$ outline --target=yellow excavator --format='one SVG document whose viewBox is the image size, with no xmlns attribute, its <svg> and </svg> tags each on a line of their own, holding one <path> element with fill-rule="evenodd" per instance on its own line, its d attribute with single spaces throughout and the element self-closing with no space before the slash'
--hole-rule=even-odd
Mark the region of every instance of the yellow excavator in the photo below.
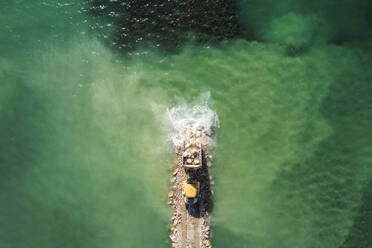
<svg viewBox="0 0 372 248">
<path fill-rule="evenodd" d="M 188 207 L 195 205 L 197 203 L 199 194 L 200 192 L 200 182 L 195 179 L 189 178 L 185 180 L 184 179 L 182 186 L 182 193 L 183 199 L 186 204 L 187 208 Z"/>
</svg>

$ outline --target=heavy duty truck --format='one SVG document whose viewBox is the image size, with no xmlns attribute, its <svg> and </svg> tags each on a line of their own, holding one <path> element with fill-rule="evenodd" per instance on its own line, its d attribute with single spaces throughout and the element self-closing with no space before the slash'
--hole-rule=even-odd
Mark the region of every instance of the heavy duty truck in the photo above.
<svg viewBox="0 0 372 248">
<path fill-rule="evenodd" d="M 187 170 L 191 169 L 193 170 L 197 170 L 201 168 L 202 166 L 202 148 L 201 144 L 193 143 L 195 144 L 186 144 L 184 145 L 183 160 L 183 164 L 185 169 Z"/>
<path fill-rule="evenodd" d="M 183 181 L 182 188 L 182 196 L 185 203 L 187 207 L 194 206 L 198 201 L 199 194 L 200 190 L 200 182 L 196 179 L 195 175 L 200 168 L 201 168 L 203 164 L 202 155 L 202 147 L 200 143 L 193 143 L 184 145 L 184 148 L 182 156 L 183 158 L 183 165 L 188 175 L 187 179 Z"/>
<path fill-rule="evenodd" d="M 200 182 L 195 179 L 189 178 L 185 180 L 184 179 L 182 186 L 182 195 L 183 199 L 186 204 L 187 208 L 188 207 L 194 206 L 198 201 L 198 198 L 200 190 Z"/>
</svg>

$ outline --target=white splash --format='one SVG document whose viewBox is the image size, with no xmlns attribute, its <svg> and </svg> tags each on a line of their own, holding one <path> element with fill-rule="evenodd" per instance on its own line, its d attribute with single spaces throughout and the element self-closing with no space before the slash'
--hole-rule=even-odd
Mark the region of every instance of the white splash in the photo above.
<svg viewBox="0 0 372 248">
<path fill-rule="evenodd" d="M 215 144 L 211 138 L 212 130 L 213 127 L 219 128 L 219 121 L 217 113 L 207 106 L 210 99 L 210 93 L 206 92 L 200 96 L 200 102 L 202 103 L 193 106 L 183 105 L 174 107 L 167 110 L 167 120 L 171 125 L 172 131 L 169 138 L 175 147 L 181 146 L 188 143 L 198 143 L 202 145 L 206 145 L 210 146 Z"/>
</svg>

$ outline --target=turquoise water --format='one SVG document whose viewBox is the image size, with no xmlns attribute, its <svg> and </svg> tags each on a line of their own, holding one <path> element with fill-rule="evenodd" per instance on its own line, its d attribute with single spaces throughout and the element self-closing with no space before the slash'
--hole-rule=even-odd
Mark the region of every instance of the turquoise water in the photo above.
<svg viewBox="0 0 372 248">
<path fill-rule="evenodd" d="M 215 137 L 213 174 L 215 178 L 212 240 L 215 247 L 359 247 L 372 247 L 371 182 L 372 110 L 372 60 L 370 4 L 366 1 L 317 1 L 310 3 L 298 1 L 237 1 L 235 7 L 227 10 L 236 14 L 225 37 L 217 32 L 206 32 L 196 24 L 185 31 L 184 24 L 177 25 L 174 32 L 180 34 L 176 43 L 158 29 L 162 24 L 150 26 L 156 38 L 143 36 L 149 32 L 140 25 L 131 23 L 139 6 L 128 7 L 125 11 L 115 2 L 17 1 L 0 3 L 2 11 L 0 33 L 0 150 L 0 247 L 9 248 L 38 247 L 169 247 L 167 227 L 171 209 L 166 205 L 170 176 L 167 170 L 174 160 L 171 144 L 167 140 L 169 133 L 164 120 L 167 108 L 184 104 L 197 104 L 201 92 L 211 92 L 210 106 L 219 114 L 220 126 Z M 179 15 L 183 16 L 189 6 L 179 4 Z M 101 8 L 102 12 L 95 13 L 91 8 L 93 2 Z M 218 11 L 213 9 L 205 15 L 213 19 Z M 155 0 L 148 8 L 158 11 Z M 158 21 L 156 13 L 148 19 Z M 195 8 L 199 15 L 206 9 Z M 234 3 L 225 1 L 227 7 Z"/>
</svg>

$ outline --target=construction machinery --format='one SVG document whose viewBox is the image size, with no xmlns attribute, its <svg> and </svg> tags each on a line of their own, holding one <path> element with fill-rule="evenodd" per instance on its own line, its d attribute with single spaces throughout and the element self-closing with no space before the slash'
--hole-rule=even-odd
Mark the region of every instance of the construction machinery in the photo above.
<svg viewBox="0 0 372 248">
<path fill-rule="evenodd" d="M 182 195 L 183 199 L 186 204 L 187 208 L 188 207 L 195 205 L 198 201 L 198 199 L 200 191 L 200 182 L 195 179 L 190 178 L 183 180 L 182 189 Z"/>
<path fill-rule="evenodd" d="M 186 170 L 191 169 L 196 170 L 201 168 L 202 166 L 202 148 L 201 144 L 195 143 L 189 144 L 191 143 L 184 145 L 184 151 L 182 155 L 183 157 L 183 164 Z"/>
</svg>

